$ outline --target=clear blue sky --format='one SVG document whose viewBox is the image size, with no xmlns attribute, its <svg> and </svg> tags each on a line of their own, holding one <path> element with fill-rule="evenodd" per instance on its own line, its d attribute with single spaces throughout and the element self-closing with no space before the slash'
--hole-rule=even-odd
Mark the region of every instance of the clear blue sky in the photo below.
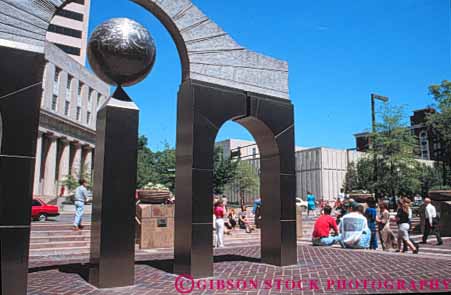
<svg viewBox="0 0 451 295">
<path fill-rule="evenodd" d="M 405 105 L 408 114 L 415 109 L 422 108 L 433 103 L 426 88 L 431 84 L 451 79 L 450 42 L 450 0 L 341 0 L 290 0 L 280 1 L 258 0 L 193 0 L 195 4 L 235 39 L 241 45 L 258 52 L 288 61 L 290 73 L 290 95 L 295 106 L 296 134 L 296 144 L 300 146 L 324 146 L 340 148 L 355 147 L 353 134 L 368 129 L 370 125 L 370 93 L 374 92 L 388 96 L 394 105 Z M 146 26 L 154 37 L 157 47 L 157 60 L 153 70 L 146 80 L 135 86 L 128 88 L 127 92 L 134 98 L 141 110 L 140 132 L 149 138 L 150 147 L 154 150 L 163 148 L 164 141 L 175 146 L 176 106 L 176 94 L 181 80 L 179 56 L 170 35 L 155 17 L 139 6 L 127 0 L 92 0 L 90 24 L 90 32 L 101 22 L 113 17 L 130 17 Z M 236 123 L 227 123 L 221 130 L 217 139 L 234 138 L 253 139 L 247 131 Z"/>
</svg>

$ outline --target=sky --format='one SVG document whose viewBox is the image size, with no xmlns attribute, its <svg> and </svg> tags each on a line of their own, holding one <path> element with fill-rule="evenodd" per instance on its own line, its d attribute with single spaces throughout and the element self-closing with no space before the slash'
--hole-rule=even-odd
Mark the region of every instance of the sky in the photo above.
<svg viewBox="0 0 451 295">
<path fill-rule="evenodd" d="M 428 86 L 451 78 L 451 63 L 450 0 L 362 0 L 288 0 L 280 1 L 258 0 L 193 0 L 197 6 L 236 40 L 242 47 L 289 62 L 290 97 L 295 107 L 295 123 L 296 145 L 306 147 L 354 148 L 356 143 L 353 134 L 369 130 L 371 121 L 370 94 L 375 93 L 388 96 L 392 105 L 403 106 L 407 117 L 414 110 L 433 105 L 433 100 L 428 93 Z M 140 108 L 140 134 L 147 135 L 151 150 L 161 150 L 168 144 L 175 147 L 177 93 L 181 80 L 181 65 L 175 45 L 166 29 L 152 14 L 129 0 L 91 0 L 90 32 L 103 21 L 115 17 L 126 17 L 136 20 L 147 28 L 154 38 L 157 49 L 157 58 L 153 70 L 144 81 L 126 90 Z M 241 126 L 233 122 L 227 122 L 220 130 L 217 140 L 232 138 L 252 140 L 252 136 Z"/>
</svg>

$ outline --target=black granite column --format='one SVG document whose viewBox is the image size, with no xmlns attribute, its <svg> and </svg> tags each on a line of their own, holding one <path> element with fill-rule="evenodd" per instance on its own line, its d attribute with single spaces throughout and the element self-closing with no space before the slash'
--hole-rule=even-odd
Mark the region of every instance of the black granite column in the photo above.
<svg viewBox="0 0 451 295">
<path fill-rule="evenodd" d="M 45 61 L 42 53 L 26 51 L 10 48 L 0 47 L 0 114 L 2 133 L 0 147 L 0 295 L 26 294 L 28 266 L 31 207 L 36 146 L 42 91 L 42 76 L 44 69 Z"/>
<path fill-rule="evenodd" d="M 177 136 L 176 161 L 177 162 L 176 177 L 175 235 L 175 273 L 189 274 L 195 277 L 207 277 L 213 274 L 212 224 L 213 160 L 215 139 L 220 126 L 229 119 L 246 115 L 246 96 L 242 92 L 202 83 L 189 80 L 183 83 L 180 89 L 178 99 Z"/>
<path fill-rule="evenodd" d="M 214 144 L 217 133 L 222 124 L 229 120 L 234 120 L 246 127 L 257 141 L 262 157 L 261 191 L 263 204 L 262 241 L 262 258 L 264 262 L 276 265 L 288 265 L 296 263 L 296 232 L 295 199 L 296 188 L 294 164 L 294 143 L 293 106 L 288 100 L 256 95 L 242 91 L 201 82 L 190 80 L 183 83 L 180 89 L 178 99 L 177 136 L 177 152 L 175 227 L 175 273 L 189 274 L 195 277 L 205 277 L 213 275 L 212 226 L 212 204 L 213 162 Z"/>
<path fill-rule="evenodd" d="M 269 264 L 280 266 L 292 265 L 297 263 L 296 224 L 296 209 L 295 205 L 296 191 L 295 158 L 294 129 L 294 121 L 293 106 L 289 100 L 250 94 L 249 99 L 249 116 L 237 121 L 249 130 L 254 137 L 260 150 L 261 160 L 261 185 L 260 192 L 262 199 L 261 246 L 262 261 Z"/>
<path fill-rule="evenodd" d="M 135 200 L 137 156 L 139 109 L 121 88 L 118 88 L 111 98 L 102 106 L 97 115 L 96 155 L 94 165 L 94 183 L 91 240 L 91 261 L 90 282 L 100 288 L 108 288 L 134 285 L 135 226 Z"/>
</svg>

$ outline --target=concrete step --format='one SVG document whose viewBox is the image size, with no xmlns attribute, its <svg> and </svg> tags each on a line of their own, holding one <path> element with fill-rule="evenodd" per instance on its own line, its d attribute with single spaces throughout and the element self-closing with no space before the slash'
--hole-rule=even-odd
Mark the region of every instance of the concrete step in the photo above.
<svg viewBox="0 0 451 295">
<path fill-rule="evenodd" d="M 45 231 L 33 231 L 32 229 L 30 236 L 32 238 L 46 237 L 59 236 L 65 236 L 76 237 L 89 236 L 90 234 L 90 230 L 79 230 L 81 231 L 65 230 Z"/>
<path fill-rule="evenodd" d="M 57 242 L 31 243 L 30 245 L 30 249 L 36 250 L 37 249 L 55 249 L 53 248 L 62 249 L 67 249 L 89 247 L 90 243 L 90 241 L 65 241 L 61 242 Z"/>
<path fill-rule="evenodd" d="M 73 226 L 72 224 L 46 224 L 36 225 L 32 224 L 31 229 L 32 233 L 34 231 L 49 231 L 68 230 L 72 230 Z M 83 230 L 88 230 L 88 232 L 91 228 L 91 225 L 89 224 L 85 224 Z"/>
<path fill-rule="evenodd" d="M 31 244 L 40 243 L 44 243 L 63 242 L 86 241 L 90 242 L 90 236 L 88 235 L 74 236 L 65 235 L 67 236 L 60 236 L 40 237 L 31 237 L 30 242 Z"/>
<path fill-rule="evenodd" d="M 30 249 L 30 257 L 54 256 L 69 255 L 89 255 L 90 253 L 90 248 L 88 247 L 78 247 L 66 248 L 62 247 L 64 248 L 46 248 L 34 249 Z"/>
</svg>

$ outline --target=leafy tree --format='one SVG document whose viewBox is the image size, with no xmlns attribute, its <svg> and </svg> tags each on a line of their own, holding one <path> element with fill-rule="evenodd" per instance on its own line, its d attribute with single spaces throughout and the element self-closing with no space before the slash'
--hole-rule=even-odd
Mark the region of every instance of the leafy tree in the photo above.
<svg viewBox="0 0 451 295">
<path fill-rule="evenodd" d="M 237 169 L 239 164 L 239 160 L 234 160 L 230 157 L 224 156 L 223 148 L 220 146 L 216 146 L 214 154 L 214 171 L 213 188 L 214 194 L 224 194 L 225 186 L 233 181 L 237 173 Z"/>
<path fill-rule="evenodd" d="M 395 107 L 387 104 L 383 107 L 381 115 L 382 121 L 376 124 L 376 130 L 370 135 L 371 145 L 369 151 L 371 157 L 374 161 L 374 173 L 376 173 L 373 184 L 369 186 L 371 190 L 379 195 L 383 194 L 390 195 L 398 195 L 407 191 L 409 186 L 414 189 L 420 184 L 411 176 L 411 171 L 415 166 L 415 151 L 417 147 L 417 142 L 406 122 L 402 107 Z"/>
<path fill-rule="evenodd" d="M 442 185 L 451 185 L 451 81 L 444 80 L 440 85 L 433 85 L 428 88 L 435 101 L 438 112 L 430 114 L 427 121 L 428 125 L 436 134 L 439 137 L 441 146 L 440 159 L 442 163 Z"/>
<path fill-rule="evenodd" d="M 260 183 L 259 176 L 256 170 L 253 166 L 249 161 L 240 161 L 237 166 L 237 170 L 233 184 L 234 184 L 234 187 L 240 196 L 240 205 L 243 205 L 245 203 L 244 196 L 247 193 L 251 193 L 259 188 Z"/>
<path fill-rule="evenodd" d="M 174 148 L 171 148 L 166 142 L 164 150 L 154 153 L 154 159 L 153 163 L 154 169 L 156 176 L 157 181 L 153 181 L 154 183 L 158 183 L 163 185 L 169 188 L 171 192 L 175 192 L 175 180 L 176 158 L 176 152 Z"/>
<path fill-rule="evenodd" d="M 148 147 L 148 140 L 146 136 L 143 135 L 139 137 L 138 142 L 137 166 L 137 188 L 141 188 L 150 182 L 153 182 L 157 180 L 157 176 L 154 167 L 154 155 Z"/>
<path fill-rule="evenodd" d="M 74 176 L 70 174 L 63 176 L 63 180 L 59 183 L 65 187 L 67 193 L 70 193 L 74 191 L 79 185 L 79 180 L 82 179 L 86 180 L 88 188 L 92 190 L 92 176 L 90 172 L 87 168 L 87 164 L 80 169 L 79 173 L 75 173 L 75 174 L 80 176 L 79 178 Z"/>
<path fill-rule="evenodd" d="M 378 196 L 391 195 L 412 195 L 427 192 L 436 182 L 437 170 L 420 163 L 415 157 L 415 152 L 417 148 L 417 141 L 410 129 L 404 120 L 403 109 L 399 107 L 393 107 L 386 105 L 381 114 L 382 120 L 376 126 L 376 131 L 370 135 L 371 144 L 368 154 L 359 160 L 356 164 L 350 165 L 345 182 L 345 187 L 347 191 L 354 190 L 367 190 L 372 193 L 377 193 Z"/>
<path fill-rule="evenodd" d="M 421 193 L 419 193 L 423 196 L 426 196 L 429 191 L 430 190 L 436 188 L 436 187 L 441 185 L 441 174 L 440 167 L 437 165 L 432 167 L 424 164 L 420 163 L 418 168 L 418 176 L 421 183 Z"/>
</svg>

